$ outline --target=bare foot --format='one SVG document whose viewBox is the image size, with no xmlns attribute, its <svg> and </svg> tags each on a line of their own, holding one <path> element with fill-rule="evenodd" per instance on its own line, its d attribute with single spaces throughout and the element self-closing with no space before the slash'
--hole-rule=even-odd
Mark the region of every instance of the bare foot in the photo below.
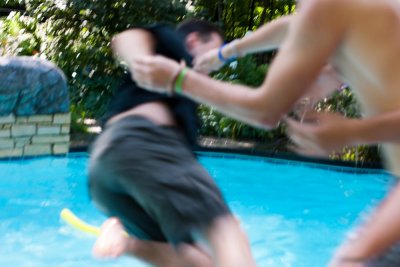
<svg viewBox="0 0 400 267">
<path fill-rule="evenodd" d="M 101 227 L 101 232 L 93 247 L 92 252 L 95 257 L 100 258 L 116 258 L 121 256 L 131 250 L 132 250 L 136 243 L 136 239 L 132 238 L 127 235 L 121 222 L 116 218 L 110 218 L 104 222 L 104 223 Z"/>
<path fill-rule="evenodd" d="M 101 227 L 101 232 L 92 249 L 93 255 L 98 258 L 116 258 L 125 254 L 130 255 L 158 267 L 212 267 L 212 262 L 210 256 L 199 248 L 191 245 L 182 245 L 180 249 L 179 253 L 168 243 L 153 241 L 143 241 L 127 235 L 121 222 L 116 218 L 109 218 Z"/>
</svg>

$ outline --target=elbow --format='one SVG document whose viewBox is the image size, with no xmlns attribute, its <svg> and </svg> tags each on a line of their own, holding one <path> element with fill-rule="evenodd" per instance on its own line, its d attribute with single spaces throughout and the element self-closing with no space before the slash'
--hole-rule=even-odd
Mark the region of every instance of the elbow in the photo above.
<svg viewBox="0 0 400 267">
<path fill-rule="evenodd" d="M 285 113 L 285 109 L 284 109 L 279 101 L 271 101 L 271 98 L 265 96 L 264 88 L 257 88 L 253 90 L 248 90 L 246 95 L 243 98 L 241 103 L 247 118 L 255 123 L 257 127 L 268 129 L 276 128 Z"/>
<path fill-rule="evenodd" d="M 130 36 L 135 33 L 135 30 L 129 29 L 124 31 L 123 31 L 114 35 L 111 39 L 111 47 L 114 53 L 116 53 L 119 49 L 121 46 L 130 41 Z"/>
<path fill-rule="evenodd" d="M 262 101 L 262 103 L 258 105 L 254 105 L 253 108 L 253 118 L 256 118 L 256 120 L 262 128 L 269 129 L 276 128 L 278 125 L 283 116 L 281 109 L 275 108 L 273 104 L 274 103 L 271 103 L 267 104 L 266 102 Z"/>
</svg>

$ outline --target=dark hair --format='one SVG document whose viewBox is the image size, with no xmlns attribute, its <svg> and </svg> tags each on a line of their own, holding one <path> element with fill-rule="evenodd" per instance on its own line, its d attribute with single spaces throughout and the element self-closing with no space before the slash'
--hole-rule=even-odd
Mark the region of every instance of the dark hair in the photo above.
<svg viewBox="0 0 400 267">
<path fill-rule="evenodd" d="M 194 19 L 188 19 L 177 26 L 176 30 L 180 33 L 185 37 L 189 34 L 195 32 L 199 34 L 201 39 L 204 41 L 208 41 L 209 40 L 212 33 L 216 33 L 217 34 L 224 40 L 224 36 L 220 28 L 213 24 L 209 22 L 204 20 Z"/>
</svg>

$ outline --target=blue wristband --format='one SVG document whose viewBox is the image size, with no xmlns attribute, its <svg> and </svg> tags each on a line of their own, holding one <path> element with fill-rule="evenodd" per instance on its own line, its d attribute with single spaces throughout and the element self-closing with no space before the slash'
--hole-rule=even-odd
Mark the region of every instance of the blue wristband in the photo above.
<svg viewBox="0 0 400 267">
<path fill-rule="evenodd" d="M 218 53 L 218 57 L 221 62 L 224 63 L 230 62 L 235 60 L 237 58 L 235 57 L 225 58 L 222 53 L 222 49 L 228 44 L 224 44 L 219 48 Z"/>
</svg>

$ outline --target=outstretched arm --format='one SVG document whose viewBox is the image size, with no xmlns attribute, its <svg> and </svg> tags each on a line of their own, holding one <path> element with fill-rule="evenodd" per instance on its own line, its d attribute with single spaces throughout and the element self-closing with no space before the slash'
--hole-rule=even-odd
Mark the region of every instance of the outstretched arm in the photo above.
<svg viewBox="0 0 400 267">
<path fill-rule="evenodd" d="M 281 117 L 289 111 L 294 104 L 307 90 L 313 83 L 338 46 L 344 33 L 345 21 L 337 18 L 342 16 L 336 7 L 330 7 L 337 3 L 333 1 L 308 1 L 314 5 L 305 5 L 301 11 L 293 19 L 287 36 L 277 56 L 269 69 L 268 76 L 260 87 L 254 89 L 241 85 L 234 85 L 214 80 L 190 70 L 186 74 L 183 80 L 183 94 L 197 101 L 213 106 L 224 113 L 253 125 L 266 128 L 274 127 Z M 162 83 L 170 79 L 181 67 L 177 64 L 161 57 L 139 58 L 132 70 L 136 73 L 138 83 L 145 87 L 162 91 L 164 87 L 171 88 L 171 83 L 167 86 Z"/>
<path fill-rule="evenodd" d="M 264 25 L 258 29 L 254 32 L 238 40 L 236 44 L 236 49 L 239 54 L 243 55 L 261 52 L 277 49 L 281 46 L 287 35 L 290 23 L 293 19 L 294 15 L 288 15 L 279 18 L 269 23 Z M 226 47 L 229 48 L 229 46 Z"/>
<path fill-rule="evenodd" d="M 278 49 L 287 35 L 290 23 L 293 19 L 293 15 L 286 15 L 288 16 L 281 17 L 271 22 L 264 25 L 252 33 L 247 35 L 241 39 L 237 39 L 224 46 L 221 50 L 217 49 L 210 50 L 209 52 L 199 57 L 194 60 L 194 69 L 207 72 L 218 69 L 225 63 L 221 60 L 221 56 L 226 59 L 236 57 L 241 57 L 250 54 Z"/>
</svg>

